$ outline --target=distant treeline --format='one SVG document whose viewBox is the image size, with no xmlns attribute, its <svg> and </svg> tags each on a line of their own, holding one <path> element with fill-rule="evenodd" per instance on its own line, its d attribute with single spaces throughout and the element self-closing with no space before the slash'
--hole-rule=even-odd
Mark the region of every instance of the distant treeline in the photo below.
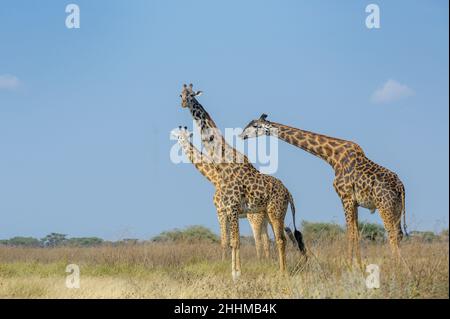
<svg viewBox="0 0 450 319">
<path fill-rule="evenodd" d="M 41 239 L 30 237 L 15 237 L 8 239 L 0 240 L 0 245 L 6 246 L 37 247 L 49 248 L 54 247 L 91 247 L 103 245 L 130 245 L 150 243 L 172 243 L 181 242 L 188 243 L 203 242 L 216 243 L 220 242 L 219 236 L 206 227 L 196 225 L 180 229 L 175 229 L 163 232 L 149 240 L 142 240 L 131 238 L 114 241 L 107 241 L 97 237 L 78 237 L 68 238 L 66 234 L 52 233 Z M 301 229 L 306 241 L 319 241 L 336 240 L 345 235 L 345 228 L 339 224 L 331 223 L 316 223 L 303 221 Z M 386 241 L 386 233 L 383 226 L 378 224 L 361 222 L 359 225 L 360 235 L 363 240 L 371 242 L 382 242 Z M 449 237 L 449 231 L 447 229 L 438 234 L 431 231 L 411 231 L 409 235 L 405 240 L 416 240 L 424 242 L 448 241 Z M 254 244 L 253 236 L 241 236 L 241 242 L 244 244 Z"/>
</svg>

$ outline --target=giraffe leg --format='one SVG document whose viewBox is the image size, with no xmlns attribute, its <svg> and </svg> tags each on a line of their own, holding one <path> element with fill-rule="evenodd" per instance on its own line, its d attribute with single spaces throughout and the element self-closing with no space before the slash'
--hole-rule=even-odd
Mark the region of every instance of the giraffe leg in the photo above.
<svg viewBox="0 0 450 319">
<path fill-rule="evenodd" d="M 227 255 L 227 254 L 229 247 L 229 241 L 228 218 L 226 212 L 226 211 L 223 207 L 222 202 L 222 198 L 220 190 L 217 189 L 215 193 L 213 198 L 213 202 L 216 207 L 217 211 L 217 215 L 220 227 L 221 242 L 222 254 L 222 261 L 224 261 Z"/>
<path fill-rule="evenodd" d="M 278 218 L 277 214 L 268 210 L 268 214 L 272 227 L 274 233 L 275 239 L 277 246 L 279 258 L 279 264 L 281 273 L 286 271 L 286 255 L 285 251 L 286 245 L 286 240 L 284 230 L 284 214 L 282 218 Z"/>
<path fill-rule="evenodd" d="M 348 256 L 349 261 L 352 262 L 354 254 L 356 256 L 357 260 L 359 266 L 362 267 L 362 263 L 361 258 L 359 237 L 358 224 L 358 216 L 357 203 L 352 199 L 343 199 L 342 201 L 344 206 L 346 223 L 347 227 L 347 236 L 348 246 L 347 250 Z"/>
<path fill-rule="evenodd" d="M 222 261 L 224 261 L 226 257 L 229 248 L 228 219 L 224 210 L 218 210 L 217 214 L 220 226 L 221 238 L 222 257 Z"/>
<path fill-rule="evenodd" d="M 267 218 L 264 218 L 262 229 L 261 233 L 263 246 L 264 252 L 264 257 L 267 259 L 269 259 L 270 255 L 270 241 L 268 231 L 268 222 Z"/>
<path fill-rule="evenodd" d="M 262 245 L 261 236 L 263 220 L 263 216 L 259 214 L 248 214 L 247 217 L 253 232 L 255 243 L 257 255 L 258 260 L 261 259 L 261 255 Z"/>
<path fill-rule="evenodd" d="M 402 233 L 400 224 L 401 212 L 396 214 L 394 209 L 390 208 L 386 208 L 382 207 L 384 208 L 379 208 L 380 217 L 382 218 L 384 226 L 387 232 L 391 250 L 392 253 L 399 262 L 401 258 L 399 246 L 399 242 L 403 233 Z"/>
<path fill-rule="evenodd" d="M 230 242 L 232 250 L 232 277 L 234 281 L 238 279 L 241 273 L 240 256 L 240 250 L 239 252 L 240 244 L 239 225 L 238 210 L 237 209 L 229 211 L 229 216 L 230 221 L 231 240 Z"/>
</svg>

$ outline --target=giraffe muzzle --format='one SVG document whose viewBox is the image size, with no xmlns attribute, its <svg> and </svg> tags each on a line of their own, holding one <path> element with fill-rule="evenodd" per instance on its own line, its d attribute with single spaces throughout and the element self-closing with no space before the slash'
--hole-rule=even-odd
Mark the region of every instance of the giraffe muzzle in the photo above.
<svg viewBox="0 0 450 319">
<path fill-rule="evenodd" d="M 240 134 L 239 137 L 244 140 L 245 140 L 249 137 L 245 134 Z"/>
</svg>

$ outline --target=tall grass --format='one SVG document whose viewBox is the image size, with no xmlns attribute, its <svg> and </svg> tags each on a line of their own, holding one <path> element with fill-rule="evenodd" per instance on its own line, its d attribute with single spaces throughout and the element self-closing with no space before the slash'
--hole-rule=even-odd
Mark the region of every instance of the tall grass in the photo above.
<svg viewBox="0 0 450 319">
<path fill-rule="evenodd" d="M 0 246 L 0 297 L 5 298 L 199 298 L 400 298 L 448 298 L 449 251 L 447 242 L 406 242 L 402 244 L 402 254 L 406 262 L 399 264 L 392 259 L 388 246 L 378 243 L 363 242 L 362 248 L 364 264 L 377 264 L 380 268 L 380 289 L 368 289 L 365 284 L 366 273 L 345 258 L 346 246 L 343 237 L 333 240 L 321 239 L 307 241 L 311 255 L 308 261 L 304 260 L 292 246 L 288 244 L 287 256 L 288 274 L 279 275 L 275 247 L 272 247 L 270 260 L 257 260 L 253 244 L 241 246 L 242 276 L 238 282 L 231 281 L 231 259 L 221 260 L 220 244 L 215 243 L 148 243 L 144 244 L 82 248 L 71 247 L 49 248 L 25 248 Z M 81 288 L 68 290 L 65 285 L 65 269 L 68 264 L 80 265 L 81 277 Z"/>
</svg>

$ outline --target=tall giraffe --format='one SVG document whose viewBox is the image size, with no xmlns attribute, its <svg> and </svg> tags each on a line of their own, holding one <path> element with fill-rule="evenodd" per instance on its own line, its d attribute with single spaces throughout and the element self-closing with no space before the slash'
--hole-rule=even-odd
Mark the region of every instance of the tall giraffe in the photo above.
<svg viewBox="0 0 450 319">
<path fill-rule="evenodd" d="M 266 214 L 271 224 L 277 244 L 280 269 L 283 273 L 286 269 L 286 263 L 285 248 L 286 240 L 284 232 L 284 220 L 288 204 L 290 204 L 294 221 L 294 235 L 297 241 L 299 250 L 305 254 L 305 250 L 301 234 L 295 227 L 295 210 L 292 197 L 286 187 L 277 179 L 268 179 L 255 168 L 248 160 L 246 156 L 240 153 L 227 143 L 210 116 L 196 98 L 202 91 L 193 92 L 192 83 L 188 88 L 185 84 L 180 96 L 182 108 L 188 108 L 194 120 L 200 129 L 204 146 L 212 160 L 217 166 L 220 178 L 221 190 L 220 200 L 230 224 L 230 243 L 232 250 L 232 276 L 235 281 L 241 274 L 239 226 L 239 214 Z"/>
<path fill-rule="evenodd" d="M 378 209 L 388 235 L 391 248 L 394 255 L 400 257 L 399 242 L 403 236 L 401 225 L 401 218 L 403 214 L 404 231 L 406 235 L 405 206 L 405 188 L 396 174 L 372 161 L 366 157 L 361 147 L 356 143 L 311 132 L 268 121 L 265 113 L 259 119 L 251 121 L 244 129 L 240 136 L 244 139 L 265 135 L 271 135 L 300 148 L 328 162 L 335 171 L 335 177 L 333 185 L 342 202 L 345 213 L 348 241 L 348 255 L 351 260 L 355 252 L 359 264 L 362 265 L 359 244 L 358 221 L 358 206 L 368 208 L 373 213 Z"/>
<path fill-rule="evenodd" d="M 182 128 L 180 125 L 177 131 L 173 131 L 172 134 L 177 139 L 179 144 L 188 158 L 198 171 L 214 185 L 215 191 L 213 198 L 213 202 L 217 210 L 217 215 L 220 226 L 222 254 L 222 259 L 224 261 L 229 245 L 228 222 L 224 207 L 222 207 L 220 186 L 221 186 L 219 173 L 216 164 L 212 163 L 206 154 L 201 153 L 191 142 L 192 133 L 188 131 L 186 127 Z M 261 258 L 261 251 L 263 248 L 265 258 L 269 257 L 270 242 L 267 230 L 268 224 L 267 226 L 268 221 L 265 215 L 261 214 L 250 214 L 241 217 L 247 217 L 251 227 L 254 237 L 257 255 L 258 259 Z"/>
</svg>

